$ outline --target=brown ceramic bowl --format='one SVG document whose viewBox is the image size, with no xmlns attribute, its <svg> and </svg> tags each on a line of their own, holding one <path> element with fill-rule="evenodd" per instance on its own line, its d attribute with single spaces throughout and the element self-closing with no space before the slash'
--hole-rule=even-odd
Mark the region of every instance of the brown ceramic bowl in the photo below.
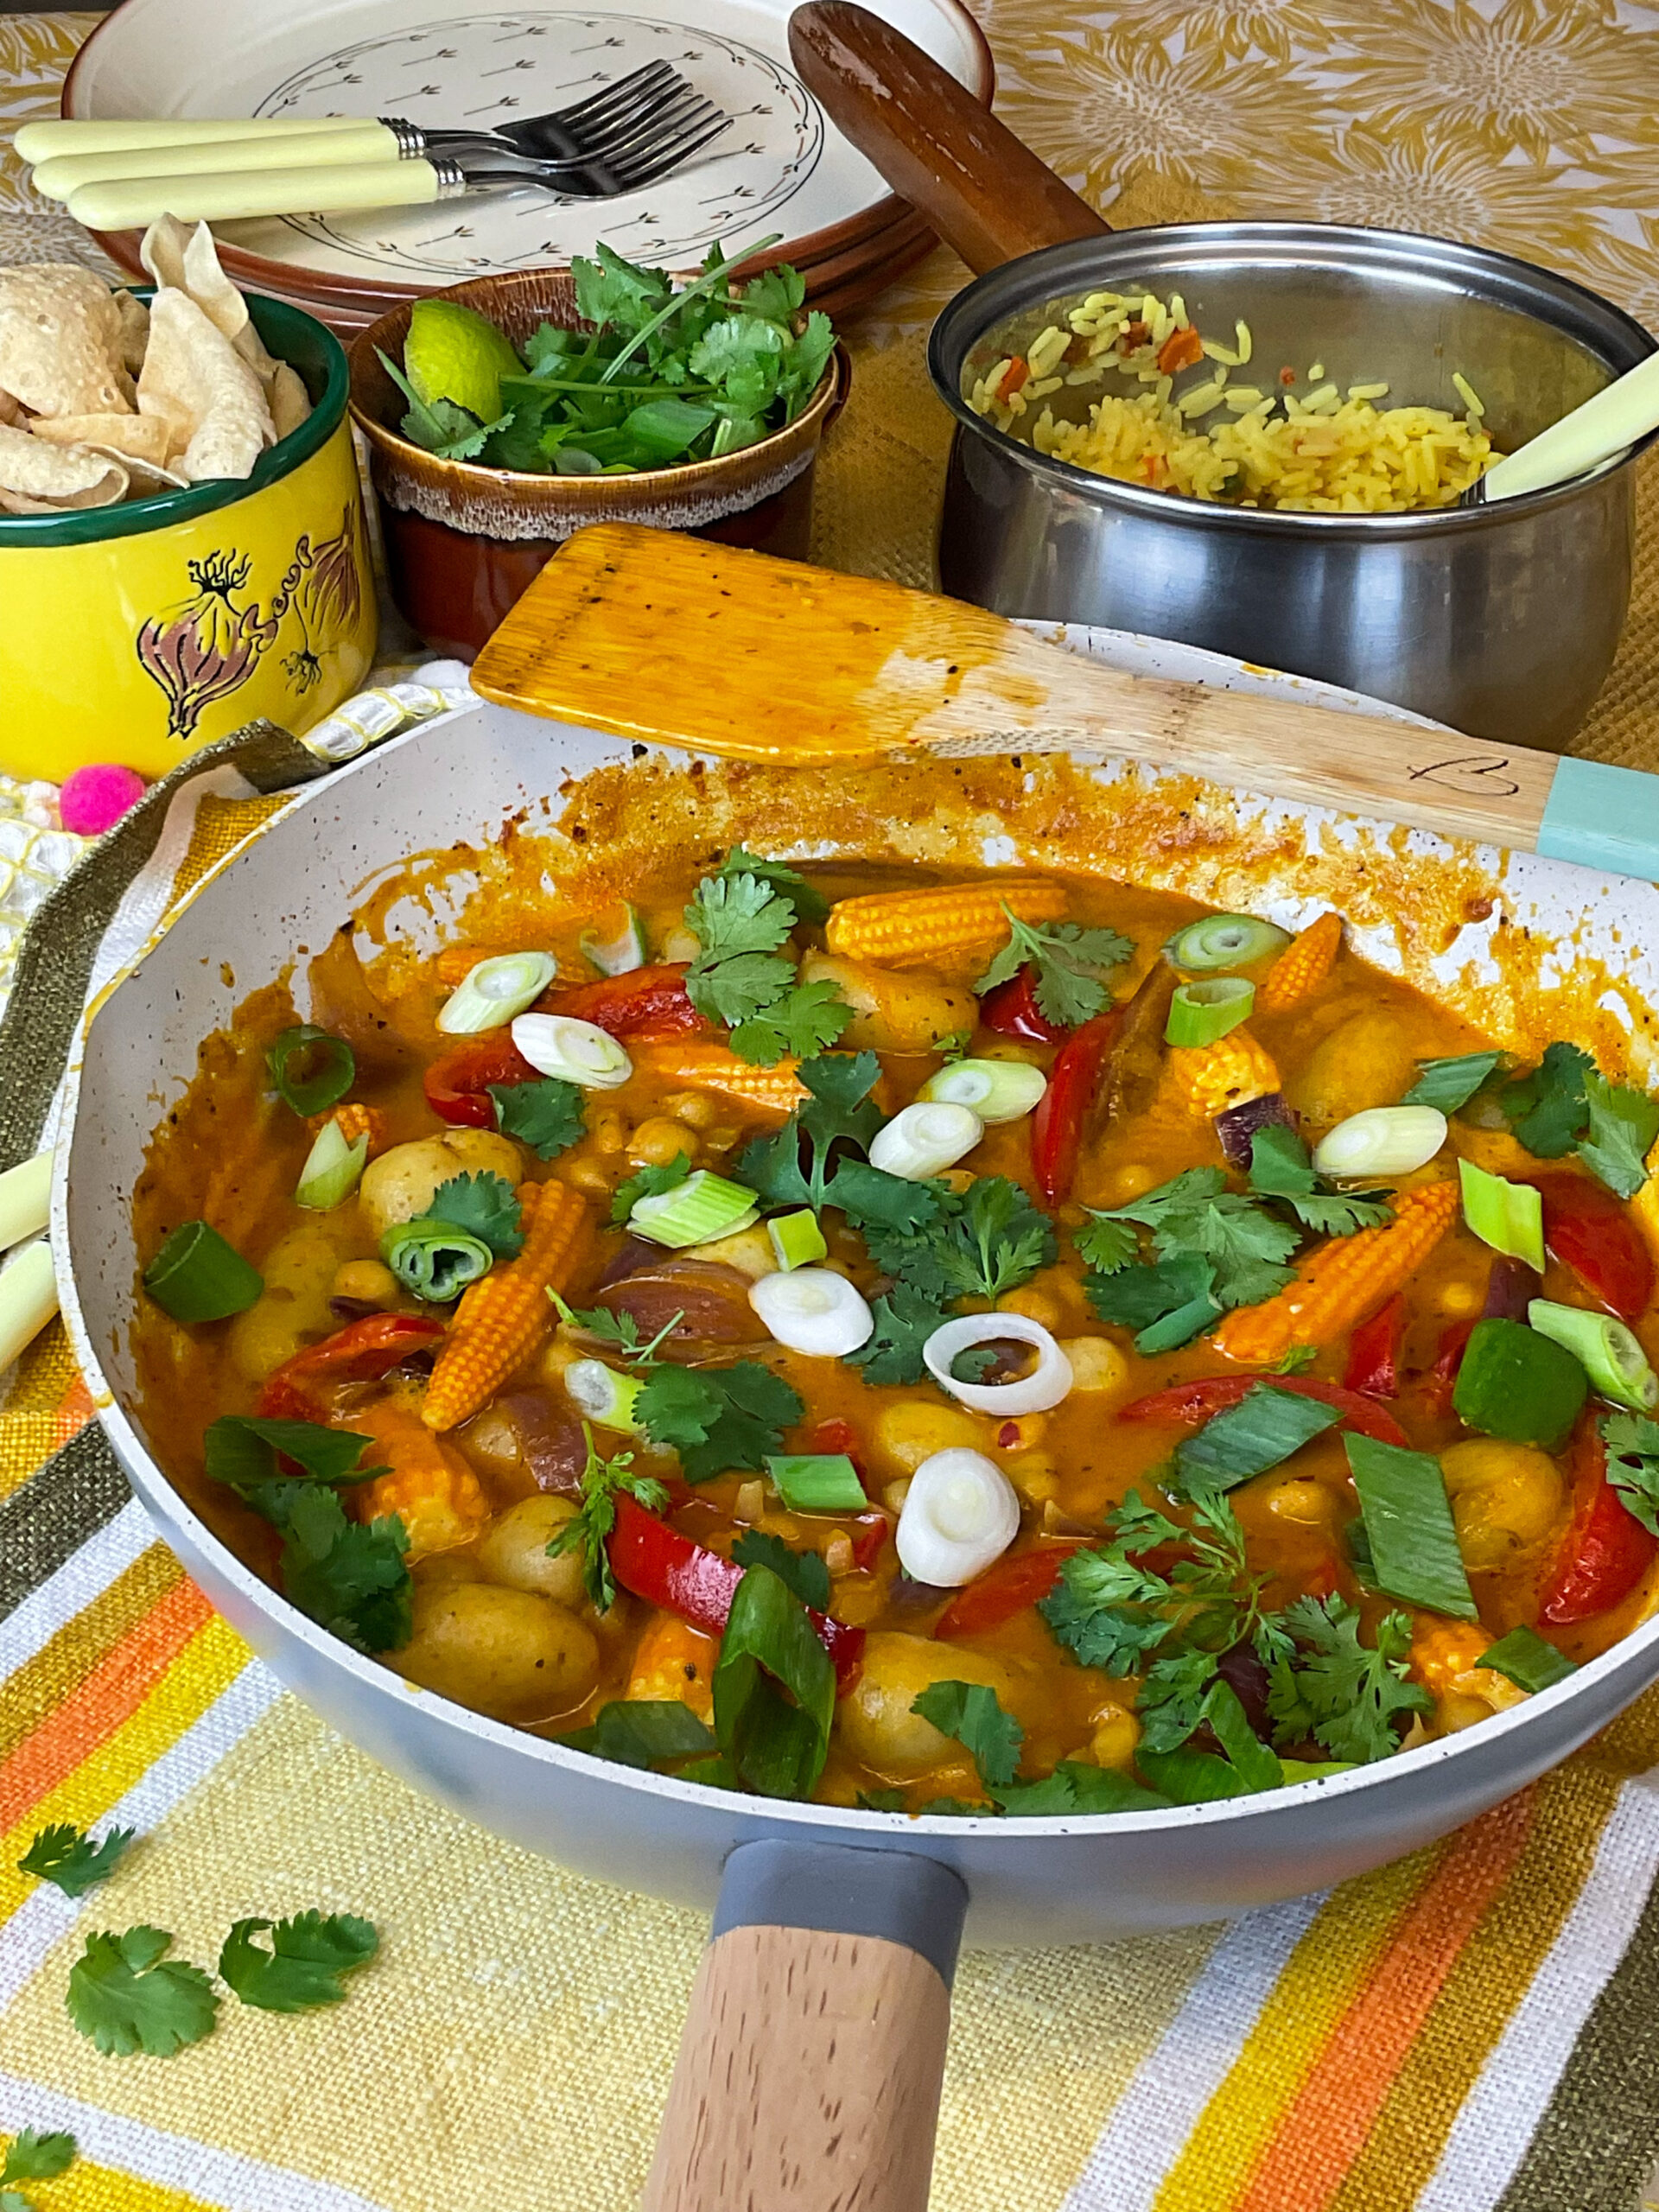
<svg viewBox="0 0 1659 2212">
<path fill-rule="evenodd" d="M 512 471 L 437 458 L 404 438 L 397 428 L 405 404 L 379 361 L 377 348 L 399 362 L 412 309 L 408 302 L 381 316 L 355 338 L 349 349 L 352 414 L 371 448 L 371 474 L 379 505 L 391 591 L 400 613 L 435 650 L 470 660 L 561 544 L 578 530 L 599 522 L 627 521 L 679 530 L 795 559 L 807 551 L 814 470 L 822 435 L 843 404 L 851 371 L 839 346 L 809 405 L 794 422 L 759 443 L 724 457 L 624 475 L 578 477 Z M 566 270 L 550 268 L 473 279 L 440 294 L 486 314 L 521 345 L 543 321 L 579 327 L 573 281 Z"/>
</svg>

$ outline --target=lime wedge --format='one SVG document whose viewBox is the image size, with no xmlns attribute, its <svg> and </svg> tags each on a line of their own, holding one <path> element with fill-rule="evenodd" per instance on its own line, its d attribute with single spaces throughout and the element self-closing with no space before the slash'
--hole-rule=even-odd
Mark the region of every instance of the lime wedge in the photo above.
<svg viewBox="0 0 1659 2212">
<path fill-rule="evenodd" d="M 524 373 L 524 364 L 506 336 L 482 315 L 456 302 L 424 298 L 415 302 L 404 347 L 404 369 L 412 388 L 426 404 L 444 399 L 465 409 L 485 424 L 497 421 L 502 414 L 500 381 L 502 375 Z"/>
</svg>

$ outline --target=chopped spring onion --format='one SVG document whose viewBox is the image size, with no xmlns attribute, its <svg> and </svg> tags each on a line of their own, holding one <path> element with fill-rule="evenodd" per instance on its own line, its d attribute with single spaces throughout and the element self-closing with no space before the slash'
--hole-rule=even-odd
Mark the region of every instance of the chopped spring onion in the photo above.
<svg viewBox="0 0 1659 2212">
<path fill-rule="evenodd" d="M 356 1078 L 355 1056 L 346 1041 L 308 1023 L 282 1033 L 268 1049 L 265 1060 L 275 1090 L 291 1109 L 303 1118 L 327 1110 L 340 1102 Z"/>
<path fill-rule="evenodd" d="M 624 1046 L 598 1026 L 570 1016 L 520 1014 L 512 1023 L 512 1040 L 518 1051 L 542 1076 L 559 1078 L 586 1089 L 614 1089 L 626 1083 L 632 1073 L 632 1062 Z"/>
<path fill-rule="evenodd" d="M 1554 1645 L 1523 1624 L 1488 1647 L 1477 1662 L 1480 1667 L 1493 1669 L 1528 1693 L 1535 1694 L 1553 1686 L 1577 1671 L 1576 1665 Z"/>
<path fill-rule="evenodd" d="M 1656 1375 L 1638 1339 L 1626 1324 L 1612 1316 L 1536 1299 L 1527 1306 L 1529 1326 L 1573 1355 L 1586 1370 L 1593 1389 L 1603 1398 L 1637 1412 L 1649 1412 L 1659 1400 L 1659 1375 Z"/>
<path fill-rule="evenodd" d="M 1489 1173 L 1467 1159 L 1459 1160 L 1465 1222 L 1473 1235 L 1499 1253 L 1520 1259 L 1541 1275 L 1545 1268 L 1541 1193 L 1533 1185 L 1513 1183 Z"/>
<path fill-rule="evenodd" d="M 1551 1338 L 1513 1319 L 1496 1317 L 1481 1319 L 1471 1333 L 1453 1388 L 1452 1408 L 1465 1426 L 1478 1432 L 1554 1452 L 1567 1440 L 1587 1396 L 1587 1377 L 1580 1360 Z"/>
<path fill-rule="evenodd" d="M 981 1141 L 984 1126 L 980 1116 L 964 1104 L 918 1101 L 905 1107 L 877 1132 L 867 1149 L 870 1166 L 905 1180 L 927 1180 L 952 1166 Z"/>
<path fill-rule="evenodd" d="M 827 1258 L 828 1246 L 817 1215 L 807 1208 L 772 1218 L 765 1225 L 779 1268 L 786 1272 Z"/>
<path fill-rule="evenodd" d="M 1418 1062 L 1418 1079 L 1402 1103 L 1410 1106 L 1431 1106 L 1449 1115 L 1466 1104 L 1505 1057 L 1497 1050 Z"/>
<path fill-rule="evenodd" d="M 716 1745 L 714 1732 L 686 1706 L 677 1700 L 613 1700 L 601 1707 L 592 1726 L 552 1739 L 567 1748 L 586 1752 L 608 1762 L 642 1770 L 712 1751 Z"/>
<path fill-rule="evenodd" d="M 41 1231 L 47 1225 L 49 1211 L 49 1195 L 53 1156 L 49 1148 L 0 1175 L 0 1250 L 3 1250 Z"/>
<path fill-rule="evenodd" d="M 620 1374 L 596 1358 L 583 1358 L 574 1363 L 563 1374 L 565 1390 L 584 1418 L 602 1427 L 626 1433 L 639 1433 L 641 1425 L 635 1417 L 632 1407 L 645 1384 L 643 1376 Z"/>
<path fill-rule="evenodd" d="M 800 1353 L 820 1357 L 842 1357 L 864 1346 L 874 1332 L 874 1319 L 868 1304 L 853 1284 L 832 1270 L 821 1268 L 803 1268 L 764 1276 L 749 1287 L 748 1302 L 775 1340 Z"/>
<path fill-rule="evenodd" d="M 621 925 L 608 938 L 601 938 L 595 930 L 582 932 L 579 946 L 585 958 L 603 976 L 612 977 L 632 971 L 646 964 L 647 955 L 641 922 L 632 906 L 623 905 Z"/>
<path fill-rule="evenodd" d="M 296 1203 L 304 1209 L 327 1212 L 342 1203 L 356 1186 L 366 1163 L 369 1141 L 366 1131 L 348 1142 L 337 1120 L 331 1116 L 322 1125 L 302 1167 L 296 1194 Z"/>
<path fill-rule="evenodd" d="M 1172 998 L 1165 1033 L 1165 1041 L 1175 1047 L 1202 1047 L 1215 1043 L 1249 1018 L 1256 992 L 1253 982 L 1240 977 L 1221 977 L 1179 986 Z"/>
<path fill-rule="evenodd" d="M 556 963 L 546 953 L 529 952 L 487 957 L 474 967 L 436 1014 L 436 1028 L 447 1034 L 474 1034 L 501 1027 L 530 1007 L 556 976 Z"/>
<path fill-rule="evenodd" d="M 637 1198 L 629 1213 L 626 1225 L 632 1234 L 677 1249 L 727 1236 L 750 1226 L 757 1217 L 754 1191 L 699 1169 L 671 1190 Z"/>
<path fill-rule="evenodd" d="M 766 1458 L 766 1471 L 787 1508 L 795 1511 L 830 1513 L 862 1511 L 869 1502 L 851 1459 L 844 1453 L 773 1456 Z"/>
<path fill-rule="evenodd" d="M 1417 1170 L 1436 1156 L 1446 1141 L 1447 1128 L 1445 1114 L 1432 1107 L 1400 1105 L 1364 1109 L 1339 1122 L 1321 1139 L 1313 1154 L 1313 1165 L 1319 1174 L 1343 1178 L 1402 1175 Z"/>
<path fill-rule="evenodd" d="M 1279 952 L 1292 941 L 1287 931 L 1268 922 L 1243 914 L 1217 914 L 1207 916 L 1183 929 L 1166 944 L 1166 955 L 1173 965 L 1190 971 L 1203 972 L 1247 966 Z"/>
<path fill-rule="evenodd" d="M 1230 1489 L 1279 1465 L 1341 1419 L 1338 1409 L 1262 1382 L 1253 1387 L 1239 1402 L 1217 1414 L 1177 1447 L 1176 1460 L 1185 1487 L 1193 1493 Z"/>
<path fill-rule="evenodd" d="M 734 1771 L 750 1789 L 761 1796 L 800 1799 L 810 1796 L 827 1758 L 836 1696 L 836 1668 L 805 1608 L 778 1574 L 765 1564 L 750 1564 L 734 1594 L 712 1681 L 715 1733 Z"/>
<path fill-rule="evenodd" d="M 1073 1387 L 1071 1361 L 1043 1325 L 1018 1313 L 990 1313 L 964 1316 L 947 1322 L 931 1334 L 923 1347 L 923 1358 L 931 1376 L 948 1394 L 975 1410 L 1014 1417 L 1050 1409 L 1062 1402 Z M 1027 1344 L 1037 1349 L 1038 1361 L 1032 1373 L 1000 1384 L 958 1381 L 952 1370 L 961 1354 L 973 1348 L 1011 1342 Z"/>
<path fill-rule="evenodd" d="M 1435 1458 L 1350 1433 L 1344 1440 L 1370 1548 L 1372 1580 L 1381 1592 L 1427 1610 L 1470 1620 L 1478 1618 L 1439 1461 Z"/>
<path fill-rule="evenodd" d="M 895 1537 L 900 1564 L 913 1580 L 938 1587 L 960 1587 L 971 1581 L 1002 1555 L 1019 1533 L 1020 1516 L 1019 1497 L 1004 1473 L 987 1456 L 969 1447 L 951 1447 L 933 1453 L 916 1468 L 905 1498 Z"/>
<path fill-rule="evenodd" d="M 143 1274 L 143 1288 L 172 1319 L 188 1324 L 219 1320 L 247 1309 L 260 1296 L 264 1286 L 261 1274 L 203 1219 L 181 1224 L 164 1241 Z"/>
<path fill-rule="evenodd" d="M 1040 1069 L 1023 1060 L 963 1058 L 931 1075 L 918 1094 L 920 1100 L 956 1104 L 970 1109 L 988 1127 L 1019 1120 L 1034 1109 L 1047 1089 L 1047 1080 Z"/>
<path fill-rule="evenodd" d="M 59 1308 L 59 1299 L 50 1248 L 45 1239 L 38 1239 L 14 1253 L 0 1274 L 0 1372 L 9 1366 L 48 1324 Z"/>
<path fill-rule="evenodd" d="M 381 1258 L 403 1286 L 423 1301 L 447 1304 L 487 1272 L 495 1257 L 489 1245 L 473 1234 L 439 1220 L 423 1217 L 394 1224 L 385 1232 L 380 1243 Z"/>
</svg>

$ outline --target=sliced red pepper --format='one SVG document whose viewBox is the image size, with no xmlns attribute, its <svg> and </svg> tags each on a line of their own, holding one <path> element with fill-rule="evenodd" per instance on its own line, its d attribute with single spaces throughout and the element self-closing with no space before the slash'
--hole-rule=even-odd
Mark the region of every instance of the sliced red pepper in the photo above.
<svg viewBox="0 0 1659 2212">
<path fill-rule="evenodd" d="M 957 1594 L 945 1609 L 934 1630 L 935 1637 L 945 1640 L 987 1632 L 1039 1602 L 1052 1592 L 1065 1560 L 1081 1547 L 1080 1541 L 1053 1544 L 1001 1560 Z"/>
<path fill-rule="evenodd" d="M 841 1418 L 827 1418 L 817 1422 L 808 1433 L 804 1447 L 804 1453 L 814 1455 L 843 1455 L 850 1459 L 861 1481 L 864 1478 L 865 1470 L 861 1458 L 857 1432 L 850 1423 Z"/>
<path fill-rule="evenodd" d="M 1397 1395 L 1399 1361 L 1406 1323 L 1406 1306 L 1403 1294 L 1395 1295 L 1353 1332 L 1344 1383 L 1345 1389 L 1374 1397 L 1390 1398 Z"/>
<path fill-rule="evenodd" d="M 1090 1110 L 1122 1020 L 1122 1012 L 1115 1008 L 1091 1018 L 1075 1032 L 1053 1064 L 1047 1089 L 1033 1114 L 1032 1137 L 1033 1168 L 1042 1197 L 1052 1208 L 1068 1198 L 1077 1168 Z"/>
<path fill-rule="evenodd" d="M 607 1546 L 613 1573 L 620 1585 L 647 1602 L 673 1612 L 709 1634 L 721 1634 L 745 1568 L 683 1535 L 624 1493 L 618 1496 L 615 1526 Z M 865 1630 L 845 1625 L 809 1608 L 809 1617 L 836 1666 L 838 1685 L 843 1692 L 858 1673 L 865 1640 Z"/>
<path fill-rule="evenodd" d="M 444 1336 L 446 1325 L 438 1319 L 413 1315 L 375 1314 L 361 1318 L 282 1363 L 264 1382 L 255 1403 L 254 1416 L 265 1419 L 313 1419 L 321 1406 L 314 1388 L 379 1379 L 415 1351 L 429 1347 Z"/>
<path fill-rule="evenodd" d="M 1629 1323 L 1637 1319 L 1651 1301 L 1656 1283 L 1653 1255 L 1624 1203 L 1599 1183 L 1587 1177 L 1562 1173 L 1531 1178 L 1542 1196 L 1545 1243 L 1556 1257 L 1573 1268 L 1606 1306 Z"/>
<path fill-rule="evenodd" d="M 544 997 L 536 1010 L 589 1021 L 613 1036 L 645 1042 L 665 1040 L 702 1031 L 707 1026 L 690 1002 L 685 988 L 686 963 L 668 963 L 639 969 Z"/>
<path fill-rule="evenodd" d="M 1474 1318 L 1452 1322 L 1443 1332 L 1440 1339 L 1435 1360 L 1429 1375 L 1427 1394 L 1427 1408 L 1435 1417 L 1448 1418 L 1452 1411 L 1452 1394 L 1466 1347 L 1477 1322 Z"/>
<path fill-rule="evenodd" d="M 1407 1434 L 1392 1415 L 1371 1398 L 1352 1390 L 1304 1376 L 1211 1376 L 1175 1385 L 1131 1402 L 1118 1412 L 1119 1421 L 1194 1427 L 1240 1402 L 1257 1382 L 1265 1382 L 1278 1389 L 1319 1401 L 1340 1411 L 1344 1424 L 1358 1433 L 1401 1447 L 1408 1445 Z"/>
<path fill-rule="evenodd" d="M 1203 345 L 1198 330 L 1190 324 L 1173 331 L 1160 348 L 1156 358 L 1158 371 L 1166 375 L 1173 375 L 1187 367 L 1193 365 L 1203 359 Z"/>
<path fill-rule="evenodd" d="M 1023 357 L 1015 357 L 1010 363 L 999 383 L 996 397 L 1004 402 L 1022 388 L 1028 380 L 1031 373 L 1028 361 Z"/>
<path fill-rule="evenodd" d="M 1571 1624 L 1605 1613 L 1631 1595 L 1659 1555 L 1659 1541 L 1628 1511 L 1607 1476 L 1605 1447 L 1592 1419 L 1580 1425 L 1567 1458 L 1574 1498 L 1574 1516 L 1541 1596 L 1540 1619 L 1554 1626 Z"/>
<path fill-rule="evenodd" d="M 1036 998 L 1034 973 L 1030 964 L 1023 965 L 1013 978 L 990 990 L 979 1003 L 982 1024 L 999 1034 L 1046 1044 L 1062 1044 L 1072 1034 L 1069 1028 L 1049 1020 L 1042 1012 Z"/>
<path fill-rule="evenodd" d="M 427 1103 L 435 1115 L 452 1125 L 493 1129 L 498 1126 L 494 1103 L 487 1092 L 490 1085 L 510 1085 L 534 1079 L 537 1071 L 513 1044 L 509 1031 L 503 1029 L 469 1039 L 428 1066 L 423 1079 Z"/>
<path fill-rule="evenodd" d="M 855 1568 L 867 1572 L 878 1558 L 892 1530 L 893 1523 L 885 1513 L 874 1511 L 857 1516 L 854 1522 L 851 1535 Z"/>
</svg>

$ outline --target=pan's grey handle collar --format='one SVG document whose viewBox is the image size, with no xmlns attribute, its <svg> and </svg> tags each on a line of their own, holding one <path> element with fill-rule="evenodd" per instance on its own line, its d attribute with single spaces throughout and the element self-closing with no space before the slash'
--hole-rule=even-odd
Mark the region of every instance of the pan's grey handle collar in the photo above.
<svg viewBox="0 0 1659 2212">
<path fill-rule="evenodd" d="M 969 1898 L 961 1876 L 939 1861 L 907 1851 L 766 1839 L 739 1846 L 726 1862 L 712 1934 L 715 1939 L 734 1929 L 758 1925 L 791 1927 L 875 1938 L 906 1946 L 928 1961 L 950 1988 Z"/>
</svg>

